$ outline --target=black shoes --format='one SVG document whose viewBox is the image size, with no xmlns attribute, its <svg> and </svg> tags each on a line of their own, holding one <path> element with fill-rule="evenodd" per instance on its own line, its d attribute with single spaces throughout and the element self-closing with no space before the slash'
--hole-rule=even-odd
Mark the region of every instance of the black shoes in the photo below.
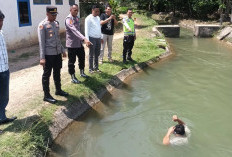
<svg viewBox="0 0 232 157">
<path fill-rule="evenodd" d="M 55 94 L 55 95 L 64 96 L 68 96 L 69 94 L 68 93 L 63 91 L 64 90 L 58 90 L 60 91 L 56 91 Z"/>
<path fill-rule="evenodd" d="M 123 63 L 126 64 L 127 63 L 126 59 L 123 59 Z"/>
<path fill-rule="evenodd" d="M 80 76 L 86 78 L 90 77 L 89 76 L 85 74 L 83 69 L 81 70 L 80 71 Z"/>
<path fill-rule="evenodd" d="M 58 101 L 57 100 L 53 98 L 50 94 L 45 94 L 44 99 L 43 100 L 50 103 L 54 104 Z M 63 91 L 64 90 L 58 90 L 60 91 L 56 91 L 55 94 L 55 95 L 64 96 L 68 96 L 69 94 L 68 93 Z"/>
<path fill-rule="evenodd" d="M 103 72 L 98 69 L 93 70 L 98 73 L 102 73 Z"/>
<path fill-rule="evenodd" d="M 17 119 L 17 117 L 13 117 L 11 118 L 7 118 L 3 120 L 0 120 L 0 125 L 5 124 L 12 122 L 16 119 Z"/>
<path fill-rule="evenodd" d="M 92 74 L 94 74 L 95 71 L 91 69 L 89 69 L 89 73 Z"/>
<path fill-rule="evenodd" d="M 98 73 L 102 73 L 102 71 L 98 69 L 91 70 L 90 68 L 89 73 L 91 74 Z"/>
<path fill-rule="evenodd" d="M 80 84 L 80 81 L 76 78 L 75 74 L 72 74 L 71 77 L 71 82 L 75 84 Z"/>
<path fill-rule="evenodd" d="M 134 60 L 130 57 L 129 57 L 126 59 L 133 62 Z"/>
<path fill-rule="evenodd" d="M 126 64 L 127 64 L 127 60 L 133 62 L 135 61 L 130 57 L 126 58 L 128 59 L 123 59 L 123 63 Z"/>
<path fill-rule="evenodd" d="M 48 102 L 54 104 L 58 101 L 57 100 L 53 98 L 50 94 L 46 94 L 48 95 L 45 95 L 43 100 Z"/>
</svg>

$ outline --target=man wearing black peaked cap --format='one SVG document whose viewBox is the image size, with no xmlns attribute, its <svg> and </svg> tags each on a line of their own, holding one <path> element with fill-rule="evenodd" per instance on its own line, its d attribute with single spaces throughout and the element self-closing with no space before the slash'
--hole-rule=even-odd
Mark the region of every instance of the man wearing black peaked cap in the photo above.
<svg viewBox="0 0 232 157">
<path fill-rule="evenodd" d="M 56 17 L 58 13 L 57 11 L 57 7 L 52 6 L 48 6 L 46 7 L 47 17 L 42 21 L 41 21 L 38 27 L 38 34 L 40 50 L 40 65 L 42 65 L 44 71 L 42 77 L 42 82 L 44 94 L 44 101 L 46 101 L 50 103 L 55 103 L 58 101 L 50 95 L 49 82 L 49 81 L 51 74 L 52 69 L 53 71 L 53 76 L 56 90 L 55 94 L 57 95 L 64 96 L 68 96 L 68 93 L 64 92 L 61 88 L 61 84 L 60 71 L 62 67 L 62 54 L 64 58 L 65 56 L 66 58 L 66 53 L 64 48 L 61 43 L 59 33 L 59 24 L 56 20 Z"/>
</svg>

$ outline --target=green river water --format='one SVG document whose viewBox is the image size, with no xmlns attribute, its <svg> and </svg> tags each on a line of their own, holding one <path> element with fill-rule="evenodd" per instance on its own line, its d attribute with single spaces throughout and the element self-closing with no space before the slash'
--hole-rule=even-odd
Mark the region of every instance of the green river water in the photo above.
<svg viewBox="0 0 232 157">
<path fill-rule="evenodd" d="M 76 122 L 75 122 L 57 139 L 50 156 L 97 157 L 207 157 L 232 157 L 232 126 L 231 122 L 232 118 L 232 49 L 221 43 L 213 39 L 201 38 L 196 38 L 188 31 L 182 29 L 180 38 L 167 39 L 176 55 L 151 67 L 131 78 L 121 89 L 117 89 L 112 96 L 108 96 L 101 104 L 97 105 L 97 110 L 93 110 Z M 166 146 L 162 145 L 162 139 L 169 127 L 176 124 L 171 120 L 173 114 L 177 114 L 188 126 L 191 131 L 188 145 L 178 146 Z"/>
</svg>

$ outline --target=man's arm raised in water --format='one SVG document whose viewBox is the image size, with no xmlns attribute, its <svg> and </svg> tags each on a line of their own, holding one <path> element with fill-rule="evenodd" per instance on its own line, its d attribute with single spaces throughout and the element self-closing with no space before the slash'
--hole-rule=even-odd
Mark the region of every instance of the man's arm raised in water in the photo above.
<svg viewBox="0 0 232 157">
<path fill-rule="evenodd" d="M 185 123 L 176 116 L 178 115 L 173 115 L 172 119 L 174 122 L 178 122 L 178 124 L 186 125 L 185 124 Z"/>
<path fill-rule="evenodd" d="M 165 145 L 169 145 L 170 143 L 170 136 L 174 131 L 175 127 L 173 126 L 169 128 L 167 134 L 164 136 L 163 141 L 164 146 Z"/>
</svg>

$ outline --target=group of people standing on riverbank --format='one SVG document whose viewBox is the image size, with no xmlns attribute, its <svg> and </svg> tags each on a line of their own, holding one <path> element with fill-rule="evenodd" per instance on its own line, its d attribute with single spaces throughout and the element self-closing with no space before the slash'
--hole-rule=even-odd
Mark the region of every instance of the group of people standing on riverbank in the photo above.
<svg viewBox="0 0 232 157">
<path fill-rule="evenodd" d="M 99 63 L 103 64 L 104 49 L 107 42 L 108 48 L 108 61 L 113 63 L 112 54 L 112 45 L 114 30 L 114 26 L 118 24 L 116 17 L 112 13 L 112 8 L 108 3 L 105 7 L 105 12 L 99 18 L 100 10 L 99 6 L 95 5 L 92 6 L 92 13 L 86 17 L 85 22 L 85 36 L 81 34 L 80 29 L 80 20 L 78 17 L 78 6 L 79 5 L 75 4 L 70 7 L 70 14 L 66 17 L 65 21 L 66 31 L 66 46 L 68 50 L 68 70 L 71 77 L 72 83 L 79 84 L 80 82 L 75 75 L 75 68 L 76 56 L 78 57 L 80 73 L 80 77 L 88 78 L 89 76 L 85 74 L 84 70 L 85 68 L 85 51 L 83 45 L 84 42 L 89 49 L 89 74 L 97 73 L 101 73 L 99 67 Z M 55 20 L 58 13 L 57 8 L 49 5 L 46 9 L 47 13 L 47 18 L 40 23 L 38 28 L 38 32 L 40 47 L 40 63 L 44 69 L 42 80 L 44 95 L 44 101 L 51 103 L 55 103 L 58 101 L 52 97 L 50 93 L 49 86 L 49 81 L 52 69 L 53 71 L 54 81 L 56 89 L 55 95 L 66 96 L 69 94 L 61 89 L 60 69 L 62 68 L 62 55 L 66 58 L 66 53 L 61 43 L 59 36 L 59 22 Z M 128 9 L 127 17 L 123 19 L 124 29 L 124 39 L 123 62 L 126 63 L 126 59 L 132 61 L 134 60 L 131 58 L 135 37 L 135 33 L 134 22 L 132 18 L 132 9 Z"/>
<path fill-rule="evenodd" d="M 85 36 L 80 33 L 80 20 L 78 17 L 78 5 L 72 5 L 70 8 L 70 14 L 65 18 L 66 34 L 66 45 L 68 52 L 68 70 L 71 77 L 71 81 L 76 84 L 81 82 L 75 77 L 75 67 L 76 57 L 78 57 L 80 73 L 80 77 L 88 78 L 84 71 L 85 65 L 85 51 L 83 45 L 83 41 L 89 49 L 89 73 L 91 74 L 95 72 L 101 72 L 98 67 L 98 62 L 103 64 L 104 48 L 107 42 L 108 48 L 108 61 L 113 63 L 112 54 L 112 44 L 114 31 L 114 27 L 118 22 L 115 16 L 111 14 L 111 6 L 107 5 L 105 8 L 105 12 L 99 18 L 99 6 L 92 6 L 92 13 L 85 19 Z M 53 69 L 53 76 L 56 90 L 55 95 L 68 96 L 68 93 L 61 89 L 61 84 L 60 71 L 62 67 L 62 56 L 66 58 L 66 53 L 64 48 L 61 43 L 59 35 L 59 22 L 55 20 L 58 13 L 56 7 L 48 6 L 46 9 L 48 17 L 39 24 L 38 31 L 40 50 L 40 63 L 43 67 L 43 71 L 42 82 L 44 94 L 44 101 L 51 103 L 56 103 L 57 101 L 50 95 L 49 82 L 51 73 Z M 3 21 L 5 17 L 3 13 L 0 10 L 0 125 L 14 121 L 17 117 L 7 118 L 5 109 L 9 100 L 9 76 L 10 78 L 7 51 L 2 29 Z M 188 143 L 188 138 L 190 135 L 190 131 L 183 121 L 173 114 L 172 120 L 178 124 L 169 128 L 163 139 L 163 145 L 180 145 Z M 131 58 L 133 45 L 136 38 L 134 23 L 133 19 L 131 18 L 133 13 L 131 9 L 128 9 L 127 16 L 123 20 L 124 29 L 123 50 L 123 62 L 124 64 L 127 60 L 132 61 L 134 60 Z"/>
<path fill-rule="evenodd" d="M 108 62 L 115 62 L 112 58 L 112 47 L 114 31 L 114 27 L 119 23 L 116 18 L 112 13 L 112 8 L 108 3 L 105 7 L 105 12 L 99 18 L 100 12 L 100 8 L 96 5 L 92 6 L 92 13 L 85 18 L 85 37 L 80 31 L 80 20 L 78 16 L 78 5 L 75 4 L 70 7 L 70 14 L 65 18 L 66 36 L 66 45 L 68 53 L 68 71 L 71 76 L 72 83 L 79 84 L 80 82 L 75 75 L 75 67 L 76 57 L 78 58 L 80 73 L 80 77 L 88 78 L 84 71 L 85 67 L 85 52 L 83 44 L 84 42 L 89 49 L 89 74 L 100 73 L 99 64 L 103 64 L 104 50 L 107 42 L 108 50 Z M 56 19 L 58 12 L 57 7 L 51 6 L 46 6 L 46 18 L 42 21 L 40 23 L 38 27 L 38 35 L 40 51 L 40 63 L 43 67 L 42 83 L 44 94 L 44 101 L 51 103 L 55 103 L 58 101 L 51 96 L 49 86 L 50 78 L 52 71 L 56 90 L 55 95 L 68 96 L 69 94 L 61 89 L 61 78 L 60 73 L 62 66 L 62 57 L 67 57 L 64 47 L 62 46 L 59 34 L 59 23 Z M 0 10 L 0 125 L 3 124 L 14 121 L 18 117 L 7 118 L 5 109 L 9 100 L 9 80 L 10 76 L 7 50 L 2 28 L 5 16 Z M 127 60 L 132 61 L 134 60 L 131 58 L 133 45 L 136 38 L 135 32 L 134 21 L 132 17 L 133 12 L 132 9 L 128 9 L 127 16 L 123 20 L 124 35 L 123 44 L 123 63 L 127 64 Z"/>
</svg>

